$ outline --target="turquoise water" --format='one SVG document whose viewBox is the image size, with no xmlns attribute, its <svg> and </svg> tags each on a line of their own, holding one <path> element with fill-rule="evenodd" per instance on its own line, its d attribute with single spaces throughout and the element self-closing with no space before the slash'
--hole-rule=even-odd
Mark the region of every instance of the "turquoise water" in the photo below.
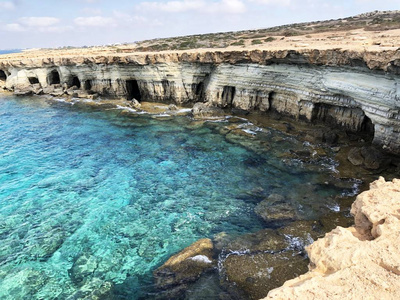
<svg viewBox="0 0 400 300">
<path fill-rule="evenodd" d="M 198 123 L 185 116 L 170 118 L 156 118 L 150 115 L 123 115 L 120 110 L 112 109 L 104 110 L 35 98 L 0 97 L 0 299 L 72 299 L 112 290 L 113 299 L 138 299 L 152 292 L 152 271 L 170 256 L 198 239 L 224 232 L 233 235 L 256 231 L 266 226 L 253 212 L 255 205 L 270 194 L 292 195 L 293 203 L 305 219 L 318 217 L 327 211 L 336 209 L 335 196 L 352 191 L 323 184 L 331 178 L 335 162 L 328 159 L 305 163 L 278 156 L 289 149 L 302 149 L 308 146 L 275 130 L 257 128 L 243 120 L 232 119 L 225 122 Z M 251 134 L 244 136 L 227 134 L 226 126 L 236 126 Z"/>
</svg>

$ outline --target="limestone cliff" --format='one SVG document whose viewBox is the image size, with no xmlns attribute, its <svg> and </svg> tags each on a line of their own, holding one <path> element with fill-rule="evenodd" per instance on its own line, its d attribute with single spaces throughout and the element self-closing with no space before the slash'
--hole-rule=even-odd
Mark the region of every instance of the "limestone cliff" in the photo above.
<svg viewBox="0 0 400 300">
<path fill-rule="evenodd" d="M 205 102 L 209 105 L 224 108 L 237 108 L 250 111 L 273 111 L 310 122 L 320 121 L 352 131 L 370 131 L 374 136 L 374 143 L 394 153 L 400 153 L 400 50 L 356 51 L 336 49 L 321 50 L 315 49 L 301 49 L 299 50 L 266 50 L 218 51 L 141 53 L 104 55 L 56 56 L 51 57 L 39 56 L 12 57 L 0 59 L 0 86 L 19 94 L 40 93 L 55 95 L 66 94 L 77 97 L 94 97 L 101 96 L 183 104 L 192 104 L 196 102 Z"/>
<path fill-rule="evenodd" d="M 395 179 L 391 182 L 386 182 L 382 177 L 370 185 L 370 190 L 359 195 L 353 204 L 351 212 L 355 218 L 355 226 L 348 228 L 338 227 L 324 237 L 316 241 L 306 249 L 309 255 L 310 261 L 309 272 L 285 283 L 282 287 L 270 291 L 266 299 L 400 299 L 400 237 L 399 233 L 400 223 L 400 180 Z"/>
</svg>

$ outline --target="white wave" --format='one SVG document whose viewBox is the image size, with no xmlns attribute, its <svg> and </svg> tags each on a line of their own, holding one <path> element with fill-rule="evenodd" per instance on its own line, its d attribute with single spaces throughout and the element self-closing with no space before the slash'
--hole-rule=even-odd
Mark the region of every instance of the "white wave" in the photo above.
<svg viewBox="0 0 400 300">
<path fill-rule="evenodd" d="M 125 110 L 132 112 L 136 112 L 138 111 L 134 109 L 129 107 L 124 106 L 116 105 L 116 109 Z"/>
<path fill-rule="evenodd" d="M 190 259 L 197 262 L 207 263 L 208 264 L 213 262 L 206 256 L 204 255 L 197 255 L 195 256 L 188 259 Z"/>
</svg>

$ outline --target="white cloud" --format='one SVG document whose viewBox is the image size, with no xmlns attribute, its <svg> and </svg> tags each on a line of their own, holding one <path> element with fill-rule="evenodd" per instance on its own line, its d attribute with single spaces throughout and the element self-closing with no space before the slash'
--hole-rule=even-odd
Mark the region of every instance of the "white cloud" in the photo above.
<svg viewBox="0 0 400 300">
<path fill-rule="evenodd" d="M 102 14 L 102 10 L 100 9 L 94 8 L 90 8 L 86 7 L 88 8 L 84 8 L 80 11 L 83 13 L 89 15 L 100 15 Z"/>
<path fill-rule="evenodd" d="M 26 26 L 31 27 L 45 27 L 52 26 L 60 22 L 60 19 L 52 17 L 24 17 L 19 19 L 19 23 Z"/>
<path fill-rule="evenodd" d="M 274 6 L 272 5 L 281 6 L 289 6 L 291 5 L 293 1 L 291 0 L 247 0 L 250 2 L 263 5 L 269 5 Z"/>
<path fill-rule="evenodd" d="M 74 19 L 74 23 L 79 26 L 86 27 L 103 27 L 116 26 L 116 22 L 113 18 L 97 16 L 93 16 L 95 17 L 79 17 Z"/>
<path fill-rule="evenodd" d="M 11 10 L 15 9 L 15 6 L 13 2 L 5 1 L 7 2 L 0 2 L 0 10 Z"/>
<path fill-rule="evenodd" d="M 205 2 L 202 0 L 184 0 L 183 1 L 179 1 L 157 2 L 143 2 L 139 5 L 143 8 L 147 10 L 156 11 L 160 11 L 177 13 L 184 12 L 192 10 L 197 10 L 202 8 L 205 6 Z"/>
<path fill-rule="evenodd" d="M 16 32 L 22 32 L 27 30 L 24 27 L 17 23 L 9 23 L 11 24 L 6 24 L 4 28 L 5 31 Z"/>
<path fill-rule="evenodd" d="M 155 12 L 159 11 L 171 13 L 180 13 L 184 12 L 193 11 L 204 13 L 233 14 L 246 12 L 246 7 L 244 3 L 240 0 L 221 0 L 217 2 L 208 2 L 204 0 L 182 0 L 180 1 L 156 2 L 143 2 L 138 5 L 139 9 L 143 9 L 149 11 Z"/>
<path fill-rule="evenodd" d="M 42 27 L 37 30 L 41 32 L 54 33 L 63 33 L 74 29 L 73 28 L 72 26 L 51 26 L 49 27 Z"/>
</svg>

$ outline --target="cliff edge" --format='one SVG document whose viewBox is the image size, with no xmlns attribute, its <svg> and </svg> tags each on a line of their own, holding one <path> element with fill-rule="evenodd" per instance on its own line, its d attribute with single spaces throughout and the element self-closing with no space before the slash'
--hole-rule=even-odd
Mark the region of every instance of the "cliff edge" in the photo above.
<svg viewBox="0 0 400 300">
<path fill-rule="evenodd" d="M 387 182 L 382 177 L 370 185 L 370 190 L 361 193 L 353 204 L 351 211 L 355 219 L 355 226 L 348 228 L 338 227 L 306 248 L 310 259 L 309 272 L 294 279 L 288 281 L 281 287 L 270 291 L 266 299 L 400 299 L 400 236 L 399 232 L 400 224 L 400 179 L 395 179 L 391 182 Z"/>
</svg>

